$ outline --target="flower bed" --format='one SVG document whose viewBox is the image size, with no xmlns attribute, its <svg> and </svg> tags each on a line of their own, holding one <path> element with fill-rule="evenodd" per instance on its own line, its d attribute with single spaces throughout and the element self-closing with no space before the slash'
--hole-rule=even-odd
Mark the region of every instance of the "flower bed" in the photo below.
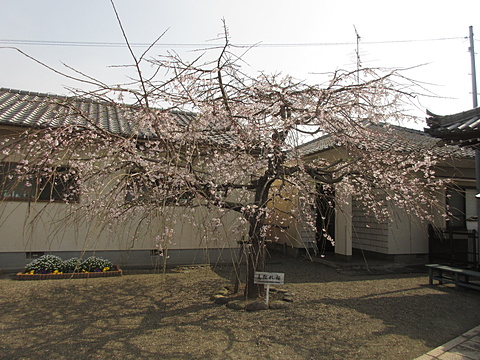
<svg viewBox="0 0 480 360">
<path fill-rule="evenodd" d="M 108 260 L 92 256 L 84 260 L 73 258 L 64 261 L 60 257 L 53 255 L 44 255 L 28 264 L 24 270 L 16 275 L 16 280 L 36 280 L 55 279 L 78 278 L 88 278 L 105 277 L 118 276 L 122 275 L 122 270 L 115 266 Z"/>
</svg>

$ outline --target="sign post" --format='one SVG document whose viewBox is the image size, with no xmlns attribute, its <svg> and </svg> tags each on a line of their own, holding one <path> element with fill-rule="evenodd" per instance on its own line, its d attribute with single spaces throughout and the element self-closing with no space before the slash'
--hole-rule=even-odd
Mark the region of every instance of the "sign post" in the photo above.
<svg viewBox="0 0 480 360">
<path fill-rule="evenodd" d="M 269 295 L 270 285 L 283 285 L 284 283 L 284 273 L 259 272 L 255 272 L 254 277 L 254 283 L 257 284 L 262 284 L 266 285 L 266 303 L 268 306 L 269 300 Z"/>
</svg>

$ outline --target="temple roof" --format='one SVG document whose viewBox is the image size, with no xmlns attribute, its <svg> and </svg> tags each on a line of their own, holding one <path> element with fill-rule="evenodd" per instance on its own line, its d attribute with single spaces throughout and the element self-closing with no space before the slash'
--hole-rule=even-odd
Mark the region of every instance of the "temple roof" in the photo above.
<svg viewBox="0 0 480 360">
<path fill-rule="evenodd" d="M 455 144 L 461 146 L 467 146 L 475 148 L 478 148 L 480 144 L 480 107 L 478 107 L 467 111 L 455 114 L 442 116 L 433 113 L 427 110 L 427 122 L 428 128 L 425 128 L 425 132 L 436 138 L 443 139 L 446 144 Z"/>
</svg>

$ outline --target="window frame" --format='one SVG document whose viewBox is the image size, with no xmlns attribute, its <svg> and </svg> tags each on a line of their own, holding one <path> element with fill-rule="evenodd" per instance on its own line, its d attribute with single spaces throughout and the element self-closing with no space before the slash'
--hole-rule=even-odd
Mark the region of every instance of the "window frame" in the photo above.
<svg viewBox="0 0 480 360">
<path fill-rule="evenodd" d="M 451 214 L 446 222 L 446 228 L 454 230 L 464 230 L 468 229 L 467 223 L 470 221 L 467 212 L 467 196 L 468 190 L 474 189 L 474 187 L 464 186 L 458 186 L 456 187 L 448 187 L 446 190 L 446 204 L 448 213 L 452 213 Z M 461 208 L 457 207 L 451 207 L 455 204 L 452 204 L 452 196 L 458 196 L 458 200 L 462 203 L 460 204 Z"/>
<path fill-rule="evenodd" d="M 27 173 L 22 173 L 17 169 L 23 165 L 19 162 L 7 161 L 2 161 L 0 164 L 0 201 L 13 202 L 42 202 L 65 203 L 79 203 L 79 195 L 76 191 L 68 194 L 68 190 L 73 186 L 78 190 L 78 186 L 76 183 L 78 179 L 71 167 L 65 166 L 58 166 L 51 169 L 48 176 L 44 174 L 38 169 L 33 168 Z"/>
</svg>

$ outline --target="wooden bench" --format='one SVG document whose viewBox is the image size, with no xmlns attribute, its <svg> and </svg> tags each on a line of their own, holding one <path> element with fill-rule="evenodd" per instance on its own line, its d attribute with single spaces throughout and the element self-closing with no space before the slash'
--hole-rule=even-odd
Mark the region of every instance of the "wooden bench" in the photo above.
<svg viewBox="0 0 480 360">
<path fill-rule="evenodd" d="M 425 265 L 429 270 L 429 284 L 433 286 L 433 281 L 436 280 L 441 284 L 446 283 L 453 283 L 457 287 L 464 287 L 471 288 L 476 290 L 480 290 L 480 282 L 471 282 L 472 279 L 480 280 L 480 272 L 476 271 L 452 267 L 451 266 L 436 264 L 427 264 Z"/>
</svg>

